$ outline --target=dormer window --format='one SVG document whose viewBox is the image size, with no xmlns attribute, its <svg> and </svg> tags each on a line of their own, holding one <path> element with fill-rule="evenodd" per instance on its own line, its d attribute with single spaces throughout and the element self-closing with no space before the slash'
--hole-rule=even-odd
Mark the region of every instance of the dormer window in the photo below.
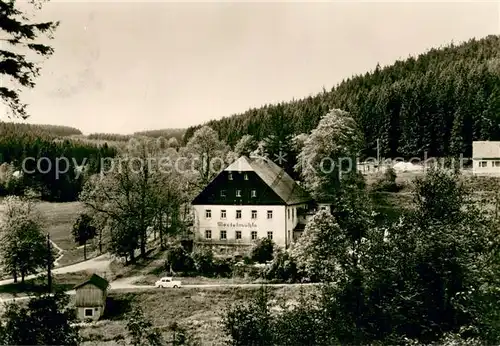
<svg viewBox="0 0 500 346">
<path fill-rule="evenodd" d="M 244 176 L 244 180 L 248 180 L 248 174 L 245 173 Z"/>
<path fill-rule="evenodd" d="M 251 190 L 251 197 L 254 198 L 256 197 L 256 190 Z"/>
<path fill-rule="evenodd" d="M 241 190 L 236 190 L 236 197 L 241 197 Z"/>
<path fill-rule="evenodd" d="M 233 180 L 233 178 L 232 173 L 228 173 L 228 180 Z"/>
<path fill-rule="evenodd" d="M 221 190 L 220 193 L 221 198 L 222 197 L 226 197 L 226 190 Z"/>
</svg>

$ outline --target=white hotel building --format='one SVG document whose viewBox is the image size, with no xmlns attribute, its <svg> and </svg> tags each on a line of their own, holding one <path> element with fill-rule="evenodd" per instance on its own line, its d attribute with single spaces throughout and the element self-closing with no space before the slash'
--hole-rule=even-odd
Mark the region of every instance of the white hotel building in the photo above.
<svg viewBox="0 0 500 346">
<path fill-rule="evenodd" d="M 473 141 L 473 175 L 496 176 L 500 176 L 500 141 Z"/>
<path fill-rule="evenodd" d="M 270 238 L 278 245 L 286 247 L 299 236 L 303 229 L 306 219 L 306 214 L 312 201 L 307 192 L 300 186 L 283 170 L 272 161 L 264 158 L 250 158 L 242 156 L 215 177 L 192 202 L 194 213 L 195 242 L 200 244 L 224 246 L 236 248 L 251 245 L 254 240 L 265 237 Z"/>
</svg>

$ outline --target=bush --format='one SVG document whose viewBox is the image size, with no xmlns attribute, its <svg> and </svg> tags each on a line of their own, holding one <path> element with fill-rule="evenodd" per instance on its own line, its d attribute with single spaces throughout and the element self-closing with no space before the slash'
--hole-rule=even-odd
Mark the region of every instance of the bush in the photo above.
<svg viewBox="0 0 500 346">
<path fill-rule="evenodd" d="M 167 253 L 167 257 L 165 265 L 167 270 L 177 271 L 182 272 L 188 272 L 194 270 L 194 265 L 193 260 L 185 250 L 180 246 L 176 246 L 169 249 Z"/>
<path fill-rule="evenodd" d="M 254 279 L 261 279 L 266 277 L 265 273 L 266 267 L 261 267 L 251 264 L 246 264 L 239 262 L 240 263 L 235 263 L 232 268 L 232 275 L 236 277 L 246 277 Z"/>
<path fill-rule="evenodd" d="M 397 183 L 396 182 L 397 175 L 395 171 L 392 167 L 388 167 L 382 176 L 374 183 L 373 188 L 374 191 L 383 192 L 395 192 L 399 191 L 399 187 Z"/>
<path fill-rule="evenodd" d="M 328 329 L 323 328 L 318 322 L 314 306 L 305 296 L 302 289 L 294 307 L 287 306 L 285 301 L 271 294 L 265 287 L 261 287 L 252 298 L 243 304 L 239 302 L 230 307 L 223 318 L 223 331 L 231 340 L 233 345 L 277 346 L 282 345 L 330 345 L 339 344 L 336 339 L 331 338 L 328 334 Z M 271 303 L 280 300 L 280 305 Z M 273 308 L 279 309 L 276 313 Z"/>
<path fill-rule="evenodd" d="M 38 295 L 31 297 L 27 304 L 18 304 L 15 302 L 8 303 L 0 317 L 2 320 L 0 327 L 0 345 L 34 345 L 38 344 L 47 345 L 72 345 L 76 346 L 81 344 L 81 337 L 79 334 L 79 328 L 73 324 L 76 320 L 75 310 L 70 307 L 70 298 L 64 293 L 58 292 L 54 295 Z"/>
<path fill-rule="evenodd" d="M 248 256 L 244 256 L 243 259 L 243 263 L 247 265 L 250 265 L 254 263 L 252 259 Z"/>
<path fill-rule="evenodd" d="M 258 239 L 251 250 L 251 255 L 250 257 L 252 261 L 260 263 L 265 263 L 273 259 L 274 244 L 272 240 L 267 238 Z"/>
<path fill-rule="evenodd" d="M 197 248 L 191 255 L 193 260 L 194 268 L 198 273 L 209 275 L 212 275 L 214 271 L 214 257 L 213 253 L 211 249 L 203 248 Z"/>
<path fill-rule="evenodd" d="M 232 258 L 226 258 L 224 259 L 215 259 L 213 267 L 213 274 L 219 277 L 231 277 L 233 274 L 233 268 L 235 263 L 234 262 Z"/>
<path fill-rule="evenodd" d="M 256 279 L 260 279 L 265 277 L 265 267 L 260 267 L 253 265 L 251 265 L 246 268 L 246 274 L 249 278 Z"/>
<path fill-rule="evenodd" d="M 232 340 L 234 345 L 273 345 L 272 318 L 269 304 L 270 298 L 269 292 L 262 287 L 255 296 L 251 298 L 247 304 L 236 304 L 229 308 L 225 314 L 222 323 L 224 331 Z"/>
<path fill-rule="evenodd" d="M 186 328 L 180 325 L 175 321 L 168 326 L 168 330 L 171 335 L 166 341 L 173 345 L 184 345 L 195 346 L 200 345 L 200 341 L 189 333 Z"/>
<path fill-rule="evenodd" d="M 239 262 L 237 262 L 233 267 L 233 276 L 240 277 L 244 277 L 246 272 L 246 267 L 248 266 L 243 263 Z"/>
<path fill-rule="evenodd" d="M 135 346 L 141 346 L 146 344 L 155 345 L 160 345 L 165 343 L 162 337 L 160 330 L 154 326 L 150 320 L 145 316 L 143 310 L 139 307 L 131 312 L 127 317 L 127 322 L 126 326 L 128 334 L 131 339 L 131 344 Z"/>
<path fill-rule="evenodd" d="M 6 196 L 11 195 L 20 196 L 24 195 L 25 189 L 25 185 L 23 180 L 21 179 L 14 179 L 16 178 L 5 181 L 5 182 L 1 181 L 0 184 L 0 196 Z"/>
<path fill-rule="evenodd" d="M 296 282 L 300 280 L 298 272 L 297 265 L 293 259 L 290 255 L 288 251 L 279 250 L 275 255 L 269 267 L 265 271 L 265 275 L 266 279 L 271 280 L 278 280 L 284 282 Z"/>
</svg>

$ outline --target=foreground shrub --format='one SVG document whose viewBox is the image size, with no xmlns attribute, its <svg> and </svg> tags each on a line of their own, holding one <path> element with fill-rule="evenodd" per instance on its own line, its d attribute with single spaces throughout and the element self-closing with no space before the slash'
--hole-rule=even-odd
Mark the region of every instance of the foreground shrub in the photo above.
<svg viewBox="0 0 500 346">
<path fill-rule="evenodd" d="M 373 187 L 372 187 L 374 191 L 383 192 L 396 192 L 400 189 L 396 182 L 397 175 L 393 167 L 388 167 L 381 177 L 374 183 Z"/>
<path fill-rule="evenodd" d="M 266 277 L 266 267 L 257 265 L 250 264 L 246 264 L 239 262 L 233 264 L 232 271 L 232 275 L 236 277 L 241 277 L 255 279 L 262 279 Z"/>
<path fill-rule="evenodd" d="M 76 321 L 75 310 L 69 307 L 69 297 L 64 293 L 57 293 L 53 296 L 43 295 L 31 298 L 26 306 L 22 306 L 18 302 L 8 303 L 1 317 L 3 322 L 0 326 L 0 344 L 6 345 L 79 345 L 81 340 L 78 328 L 72 324 Z"/>
<path fill-rule="evenodd" d="M 284 282 L 296 282 L 300 280 L 300 278 L 297 267 L 296 263 L 288 251 L 279 249 L 275 254 L 273 259 L 270 265 L 266 268 L 265 273 L 266 279 L 271 280 L 276 280 Z"/>
<path fill-rule="evenodd" d="M 260 263 L 265 263 L 273 259 L 274 244 L 272 240 L 267 238 L 261 238 L 256 241 L 252 248 L 250 257 L 252 261 Z"/>
<path fill-rule="evenodd" d="M 233 274 L 234 260 L 231 258 L 219 258 L 214 260 L 213 269 L 213 275 L 220 277 L 225 278 L 231 277 Z"/>
<path fill-rule="evenodd" d="M 184 272 L 189 272 L 194 270 L 194 265 L 193 260 L 189 254 L 185 251 L 183 247 L 179 246 L 175 246 L 170 248 L 167 252 L 166 259 L 166 263 L 165 263 L 167 271 Z"/>
<path fill-rule="evenodd" d="M 168 330 L 170 333 L 170 337 L 167 338 L 167 344 L 174 346 L 180 345 L 191 346 L 196 346 L 201 345 L 200 340 L 192 335 L 182 326 L 175 322 L 173 322 L 168 326 Z"/>
<path fill-rule="evenodd" d="M 261 287 L 247 302 L 234 304 L 227 309 L 222 321 L 223 332 L 231 339 L 231 344 L 236 346 L 251 345 L 265 346 L 292 345 L 331 345 L 338 344 L 336 339 L 331 337 L 327 330 L 323 329 L 318 321 L 319 311 L 305 296 L 301 289 L 298 300 L 292 307 L 286 301 L 282 300 L 270 293 L 265 287 Z"/>
<path fill-rule="evenodd" d="M 250 301 L 246 304 L 236 304 L 228 308 L 223 318 L 222 323 L 224 331 L 232 340 L 232 345 L 236 346 L 251 345 L 260 346 L 273 345 L 272 318 L 269 303 L 270 298 L 268 290 L 260 289 L 256 295 L 252 297 Z"/>
<path fill-rule="evenodd" d="M 195 270 L 199 273 L 207 275 L 212 275 L 214 271 L 214 256 L 212 250 L 208 248 L 200 247 L 195 249 L 191 255 L 193 262 Z"/>
</svg>

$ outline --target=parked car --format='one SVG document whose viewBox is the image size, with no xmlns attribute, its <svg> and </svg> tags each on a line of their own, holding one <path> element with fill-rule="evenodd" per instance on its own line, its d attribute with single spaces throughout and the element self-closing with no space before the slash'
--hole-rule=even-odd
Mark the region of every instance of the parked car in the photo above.
<svg viewBox="0 0 500 346">
<path fill-rule="evenodd" d="M 155 287 L 160 288 L 180 288 L 181 286 L 181 281 L 175 280 L 174 281 L 172 277 L 162 277 L 161 279 L 155 282 Z"/>
</svg>

